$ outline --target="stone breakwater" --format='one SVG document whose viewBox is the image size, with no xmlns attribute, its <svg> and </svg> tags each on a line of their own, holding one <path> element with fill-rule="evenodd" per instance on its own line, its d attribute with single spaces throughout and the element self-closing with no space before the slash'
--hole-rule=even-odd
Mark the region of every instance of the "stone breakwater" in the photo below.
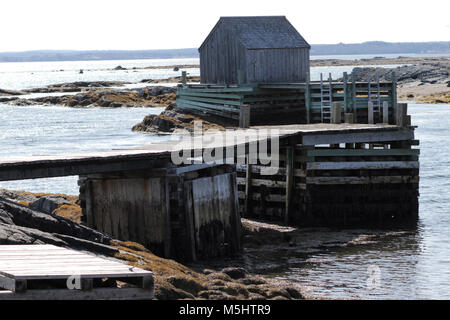
<svg viewBox="0 0 450 320">
<path fill-rule="evenodd" d="M 0 190 L 0 244 L 48 244 L 88 251 L 98 255 L 116 259 L 124 263 L 148 270 L 153 271 L 155 276 L 155 299 L 219 299 L 224 300 L 247 299 L 253 300 L 270 299 L 303 299 L 302 289 L 299 285 L 277 280 L 267 279 L 249 272 L 245 269 L 240 267 L 209 267 L 205 264 L 196 266 L 191 268 L 169 259 L 164 259 L 153 254 L 149 250 L 137 243 L 120 241 L 76 222 L 69 218 L 61 216 L 59 209 L 70 204 L 77 206 L 78 197 L 64 195 L 38 194 L 18 191 Z M 113 281 L 104 284 L 110 286 L 121 286 L 120 282 Z M 67 216 L 78 217 L 76 209 L 74 214 Z"/>
</svg>

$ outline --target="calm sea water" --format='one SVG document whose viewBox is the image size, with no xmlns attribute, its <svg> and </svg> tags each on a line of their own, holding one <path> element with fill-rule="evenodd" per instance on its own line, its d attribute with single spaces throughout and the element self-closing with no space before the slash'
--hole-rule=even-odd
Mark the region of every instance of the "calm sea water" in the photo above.
<svg viewBox="0 0 450 320">
<path fill-rule="evenodd" d="M 310 284 L 311 293 L 317 296 L 336 298 L 405 299 L 450 299 L 450 146 L 446 140 L 450 135 L 450 105 L 429 105 L 409 104 L 409 110 L 414 125 L 419 125 L 415 135 L 421 141 L 420 172 L 420 221 L 414 229 L 389 231 L 383 230 L 347 230 L 328 232 L 306 230 L 302 233 L 306 243 L 311 243 L 311 249 L 305 257 L 305 252 L 294 248 L 278 254 L 284 266 L 269 274 L 276 277 Z M 130 128 L 148 114 L 158 114 L 162 109 L 146 108 L 127 109 L 81 108 L 67 108 L 59 106 L 39 106 L 17 107 L 0 104 L 0 157 L 11 157 L 21 155 L 65 153 L 84 151 L 97 151 L 136 146 L 162 140 L 169 137 L 131 132 Z M 20 89 L 70 81 L 91 80 L 139 81 L 145 78 L 162 78 L 180 74 L 171 70 L 142 70 L 138 72 L 108 71 L 118 65 L 128 68 L 135 66 L 166 65 L 199 63 L 194 59 L 163 60 L 36 63 L 16 63 L 0 64 L 0 88 Z M 0 182 L 0 188 L 45 192 L 78 193 L 77 176 L 12 182 Z M 352 239 L 374 234 L 378 236 L 372 242 L 351 246 L 333 246 L 335 239 Z M 311 69 L 312 79 L 318 78 L 320 72 L 332 72 L 333 77 L 341 76 L 344 71 L 350 72 L 353 67 L 326 67 Z M 77 71 L 82 68 L 89 71 L 80 76 Z M 319 242 L 327 245 L 314 248 L 314 244 Z M 191 74 L 198 74 L 198 69 L 193 69 Z"/>
</svg>

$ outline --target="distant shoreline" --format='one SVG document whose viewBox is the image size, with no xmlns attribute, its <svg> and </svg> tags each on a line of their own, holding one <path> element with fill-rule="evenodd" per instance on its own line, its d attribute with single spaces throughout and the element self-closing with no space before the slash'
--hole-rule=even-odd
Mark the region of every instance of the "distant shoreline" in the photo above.
<svg viewBox="0 0 450 320">
<path fill-rule="evenodd" d="M 197 58 L 199 57 L 197 48 L 182 48 L 180 49 L 129 50 L 85 50 L 81 51 L 73 50 L 40 50 L 17 52 L 0 52 L 0 62 L 36 62 L 79 61 L 118 60 L 168 59 L 180 59 Z M 327 55 L 375 55 L 379 56 L 396 54 L 400 55 L 405 54 L 450 54 L 450 41 L 432 42 L 393 42 L 371 41 L 369 42 L 346 44 L 342 43 L 334 44 L 312 44 L 310 54 L 314 56 Z"/>
</svg>

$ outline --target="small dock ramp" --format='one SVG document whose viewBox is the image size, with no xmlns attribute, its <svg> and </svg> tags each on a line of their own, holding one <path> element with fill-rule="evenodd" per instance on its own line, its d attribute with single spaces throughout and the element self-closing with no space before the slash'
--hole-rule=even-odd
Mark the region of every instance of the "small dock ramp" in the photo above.
<svg viewBox="0 0 450 320">
<path fill-rule="evenodd" d="M 154 295 L 154 281 L 152 272 L 82 252 L 52 245 L 0 245 L 0 300 L 82 300 L 86 299 L 93 300 L 152 299 Z M 124 284 L 120 287 L 114 286 L 117 280 Z"/>
</svg>

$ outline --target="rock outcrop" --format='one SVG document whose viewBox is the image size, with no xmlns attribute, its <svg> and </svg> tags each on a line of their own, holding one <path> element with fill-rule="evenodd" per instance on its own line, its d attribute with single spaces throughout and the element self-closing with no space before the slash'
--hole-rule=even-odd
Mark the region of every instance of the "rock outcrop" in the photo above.
<svg viewBox="0 0 450 320">
<path fill-rule="evenodd" d="M 72 199 L 73 196 L 35 194 L 23 192 L 0 190 L 0 244 L 49 244 L 87 251 L 103 256 L 120 260 L 125 263 L 154 272 L 155 278 L 155 299 L 219 299 L 224 300 L 247 299 L 303 299 L 301 287 L 287 282 L 268 279 L 252 274 L 240 267 L 231 267 L 215 270 L 198 266 L 195 270 L 172 260 L 164 259 L 153 254 L 143 246 L 137 243 L 120 241 L 112 238 L 110 235 L 102 233 L 70 220 L 54 214 L 30 209 L 25 205 L 33 205 L 36 199 L 59 199 L 60 206 L 64 206 L 62 199 Z"/>
<path fill-rule="evenodd" d="M 133 131 L 152 133 L 173 133 L 181 130 L 189 132 L 194 132 L 194 121 L 202 121 L 202 130 L 208 130 L 213 129 L 220 130 L 224 130 L 226 125 L 225 123 L 221 123 L 219 120 L 208 117 L 200 118 L 200 117 L 185 113 L 176 108 L 175 104 L 172 104 L 165 109 L 160 115 L 148 115 L 139 123 L 132 127 Z"/>
<path fill-rule="evenodd" d="M 97 89 L 79 93 L 74 95 L 53 96 L 49 96 L 37 98 L 25 99 L 9 99 L 8 103 L 21 106 L 28 105 L 59 105 L 71 107 L 104 107 L 108 108 L 131 107 L 167 107 L 176 101 L 176 88 L 169 87 L 156 86 L 133 90 L 127 90 Z"/>
</svg>

